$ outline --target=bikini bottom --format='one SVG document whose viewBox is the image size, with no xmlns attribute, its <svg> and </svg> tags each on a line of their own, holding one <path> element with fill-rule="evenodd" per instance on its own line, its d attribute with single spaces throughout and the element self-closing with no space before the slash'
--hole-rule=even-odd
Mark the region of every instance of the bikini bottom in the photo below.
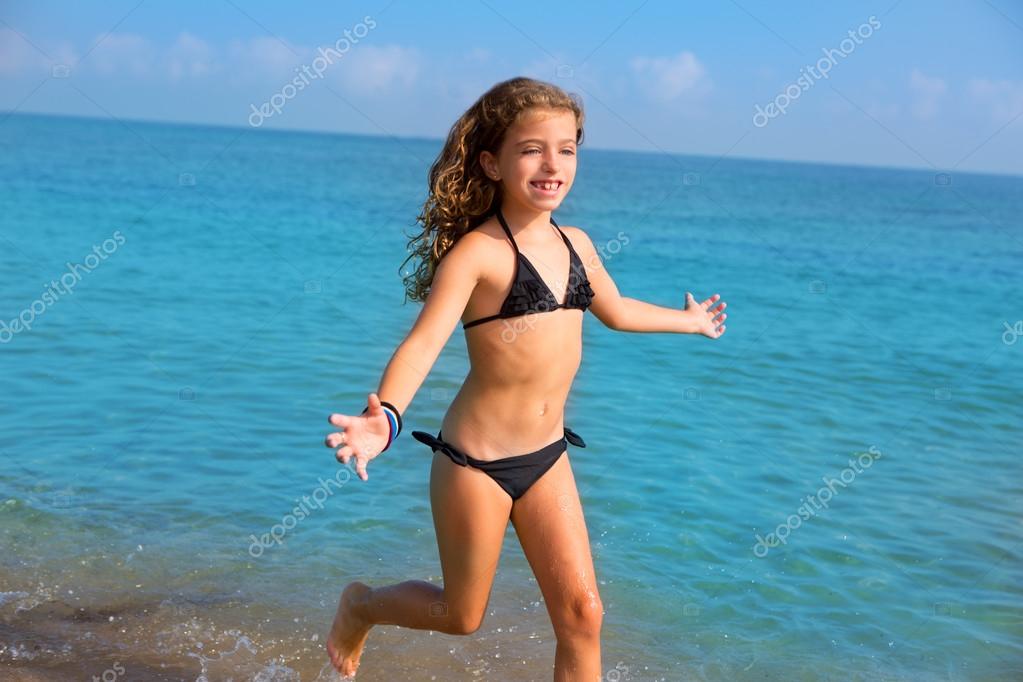
<svg viewBox="0 0 1023 682">
<path fill-rule="evenodd" d="M 551 468 L 566 450 L 566 443 L 585 448 L 583 438 L 565 426 L 563 437 L 534 452 L 487 461 L 475 459 L 443 440 L 440 431 L 436 437 L 424 431 L 413 431 L 411 435 L 417 440 L 431 446 L 436 451 L 441 451 L 456 463 L 462 466 L 469 466 L 481 470 L 493 479 L 514 501 L 523 495 L 544 473 Z"/>
</svg>

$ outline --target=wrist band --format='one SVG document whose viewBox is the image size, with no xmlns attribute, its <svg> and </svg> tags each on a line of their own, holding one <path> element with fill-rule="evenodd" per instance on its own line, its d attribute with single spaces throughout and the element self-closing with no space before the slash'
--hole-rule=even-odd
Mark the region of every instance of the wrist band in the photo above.
<svg viewBox="0 0 1023 682">
<path fill-rule="evenodd" d="M 394 440 L 400 433 L 402 429 L 402 419 L 399 411 L 390 402 L 381 401 L 381 405 L 388 419 L 389 429 L 388 440 L 381 452 L 386 451 Z M 363 415 L 369 410 L 368 406 L 362 412 Z"/>
<path fill-rule="evenodd" d="M 396 436 L 401 433 L 402 427 L 402 418 L 400 413 L 394 405 L 390 403 L 385 401 L 381 401 L 381 405 L 386 408 L 388 408 L 393 411 L 396 418 L 397 424 L 397 429 L 395 435 Z"/>
</svg>

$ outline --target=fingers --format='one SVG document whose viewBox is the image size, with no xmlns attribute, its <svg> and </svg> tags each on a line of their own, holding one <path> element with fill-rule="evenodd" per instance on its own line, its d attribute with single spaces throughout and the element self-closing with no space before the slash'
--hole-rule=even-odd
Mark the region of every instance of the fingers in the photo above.
<svg viewBox="0 0 1023 682">
<path fill-rule="evenodd" d="M 685 303 L 685 309 L 689 308 L 696 305 L 696 301 L 690 292 L 686 292 Z"/>
<path fill-rule="evenodd" d="M 353 448 L 349 445 L 346 445 L 339 450 L 338 450 L 336 454 L 336 458 L 343 464 L 347 465 L 349 460 L 354 454 Z"/>
<path fill-rule="evenodd" d="M 356 454 L 356 471 L 359 477 L 364 481 L 368 480 L 367 466 L 369 459 L 363 455 L 359 454 Z"/>
<path fill-rule="evenodd" d="M 351 444 L 344 444 L 336 453 L 336 459 L 346 466 L 349 465 L 349 461 L 354 457 L 356 461 L 356 474 L 364 481 L 368 480 L 367 464 L 371 459 L 361 452 L 356 451 Z M 327 445 L 332 448 L 336 447 L 342 442 L 343 434 L 330 434 L 327 438 Z"/>
<path fill-rule="evenodd" d="M 710 297 L 704 300 L 700 305 L 702 307 L 706 310 L 706 309 L 720 298 L 719 294 L 715 294 Z"/>
<path fill-rule="evenodd" d="M 334 413 L 328 416 L 328 423 L 343 428 L 348 426 L 353 418 L 343 414 Z"/>
</svg>

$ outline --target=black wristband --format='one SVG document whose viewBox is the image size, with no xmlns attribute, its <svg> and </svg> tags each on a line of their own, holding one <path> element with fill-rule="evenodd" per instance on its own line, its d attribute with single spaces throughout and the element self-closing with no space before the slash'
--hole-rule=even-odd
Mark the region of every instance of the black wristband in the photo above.
<svg viewBox="0 0 1023 682">
<path fill-rule="evenodd" d="M 402 417 L 400 413 L 393 404 L 385 401 L 381 401 L 381 406 L 385 406 L 394 412 L 397 422 L 397 432 L 393 435 L 396 437 L 401 432 L 402 428 Z M 365 414 L 368 410 L 368 405 L 362 412 L 361 414 Z"/>
</svg>

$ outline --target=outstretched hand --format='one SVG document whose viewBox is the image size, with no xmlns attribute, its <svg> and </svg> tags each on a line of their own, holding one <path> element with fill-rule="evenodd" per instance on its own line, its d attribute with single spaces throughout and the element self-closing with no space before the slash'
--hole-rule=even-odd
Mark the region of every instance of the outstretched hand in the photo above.
<svg viewBox="0 0 1023 682">
<path fill-rule="evenodd" d="M 686 304 L 682 314 L 689 318 L 693 332 L 715 339 L 721 336 L 726 328 L 723 323 L 727 316 L 723 311 L 728 304 L 721 302 L 717 307 L 711 308 L 721 297 L 716 293 L 702 302 L 698 304 L 690 292 L 686 292 Z"/>
<path fill-rule="evenodd" d="M 346 466 L 351 458 L 355 457 L 357 474 L 363 481 L 368 480 L 367 464 L 386 447 L 390 433 L 390 424 L 377 393 L 370 393 L 368 397 L 368 411 L 358 416 L 351 416 L 338 413 L 331 414 L 328 418 L 329 423 L 342 429 L 344 431 L 331 433 L 325 438 L 325 445 L 330 448 L 337 449 L 336 458 Z"/>
</svg>

